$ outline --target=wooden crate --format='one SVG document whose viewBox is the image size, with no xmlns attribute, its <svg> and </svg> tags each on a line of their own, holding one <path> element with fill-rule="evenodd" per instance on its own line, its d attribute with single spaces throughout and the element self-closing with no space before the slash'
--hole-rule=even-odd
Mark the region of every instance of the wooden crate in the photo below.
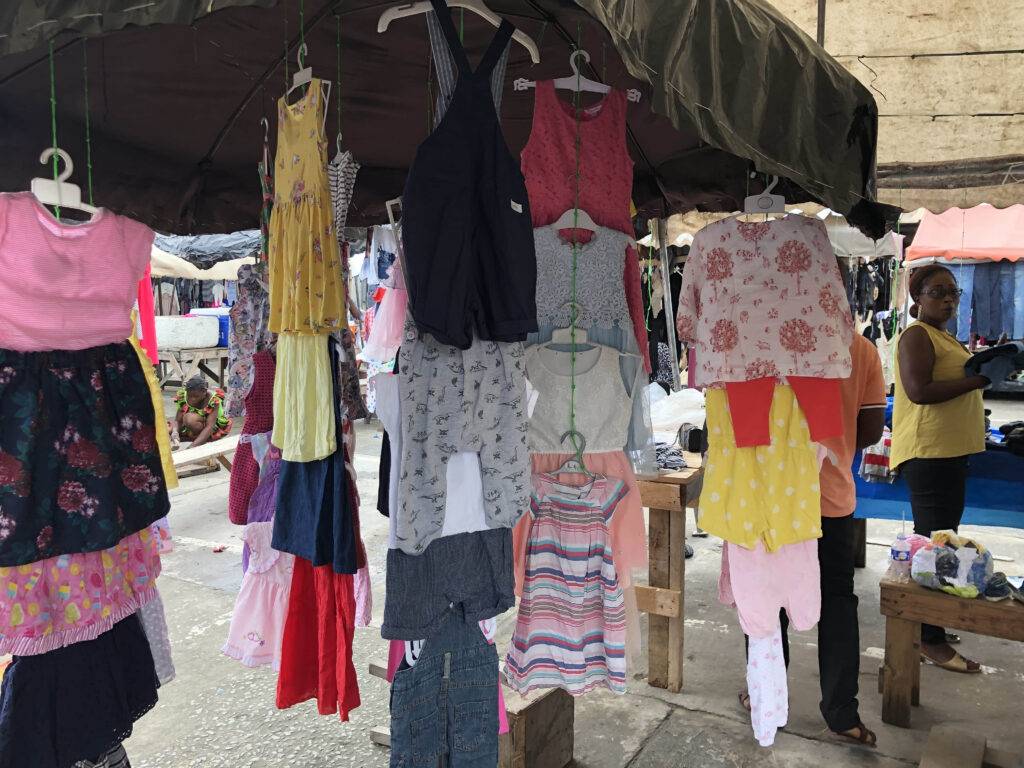
<svg viewBox="0 0 1024 768">
<path fill-rule="evenodd" d="M 499 768 L 564 768 L 572 763 L 574 744 L 574 699 L 562 689 L 549 689 L 522 697 L 505 688 L 504 692 L 510 732 L 499 737 Z"/>
<path fill-rule="evenodd" d="M 499 757 L 498 768 L 564 768 L 572 763 L 574 743 L 574 698 L 561 689 L 549 689 L 522 697 L 504 686 L 503 691 L 510 732 L 499 736 Z M 387 726 L 371 727 L 370 737 L 371 743 L 390 748 L 390 732 Z M 369 667 L 370 675 L 386 680 L 386 661 L 371 661 Z"/>
</svg>

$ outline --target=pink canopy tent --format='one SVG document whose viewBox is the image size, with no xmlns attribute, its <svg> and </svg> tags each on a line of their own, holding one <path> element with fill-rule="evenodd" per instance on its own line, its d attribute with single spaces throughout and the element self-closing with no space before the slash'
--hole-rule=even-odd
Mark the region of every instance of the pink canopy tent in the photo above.
<svg viewBox="0 0 1024 768">
<path fill-rule="evenodd" d="M 985 203 L 969 209 L 951 208 L 940 214 L 925 213 L 906 257 L 906 262 L 918 262 L 922 260 L 981 260 L 988 261 L 1003 260 L 1016 261 L 1024 257 L 1024 205 L 1019 204 L 1000 209 Z"/>
</svg>

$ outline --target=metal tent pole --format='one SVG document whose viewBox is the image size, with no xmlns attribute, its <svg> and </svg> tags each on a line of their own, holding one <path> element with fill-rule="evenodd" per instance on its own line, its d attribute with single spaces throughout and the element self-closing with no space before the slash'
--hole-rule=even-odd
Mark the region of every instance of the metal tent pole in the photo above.
<svg viewBox="0 0 1024 768">
<path fill-rule="evenodd" d="M 681 387 L 675 323 L 670 278 L 670 267 L 667 246 L 667 224 L 665 218 L 658 218 L 658 237 L 663 288 L 663 310 L 672 367 L 672 391 L 678 391 Z M 658 360 L 654 359 L 651 364 L 656 368 Z"/>
</svg>

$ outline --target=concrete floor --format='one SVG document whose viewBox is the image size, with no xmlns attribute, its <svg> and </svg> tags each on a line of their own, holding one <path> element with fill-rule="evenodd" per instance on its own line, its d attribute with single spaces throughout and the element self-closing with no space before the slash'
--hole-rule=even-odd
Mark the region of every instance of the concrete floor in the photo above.
<svg viewBox="0 0 1024 768">
<path fill-rule="evenodd" d="M 758 748 L 736 697 L 744 684 L 743 640 L 733 611 L 719 605 L 716 598 L 721 542 L 714 539 L 691 539 L 697 555 L 687 563 L 685 692 L 675 695 L 645 685 L 643 663 L 633 665 L 634 678 L 626 695 L 590 694 L 576 701 L 575 764 L 581 768 L 660 767 L 699 768 L 771 766 L 870 766 L 882 768 L 917 765 L 929 727 L 944 721 L 987 736 L 993 746 L 1024 751 L 1020 698 L 1024 685 L 1024 654 L 1016 643 L 966 636 L 962 651 L 985 664 L 985 674 L 968 678 L 929 667 L 922 669 L 922 706 L 914 711 L 914 728 L 905 730 L 882 725 L 876 675 L 884 644 L 884 624 L 879 614 L 877 582 L 887 564 L 885 547 L 868 546 L 868 567 L 857 574 L 857 589 L 861 599 L 861 716 L 880 736 L 877 751 L 831 742 L 816 708 L 819 700 L 815 632 L 794 634 L 790 686 L 790 723 L 771 749 Z M 369 728 L 389 722 L 387 685 L 367 674 L 368 662 L 384 655 L 387 646 L 374 627 L 357 630 L 354 653 L 363 703 L 348 723 L 317 715 L 314 703 L 279 712 L 274 706 L 275 676 L 269 669 L 250 670 L 220 654 L 241 577 L 239 529 L 226 521 L 228 474 L 221 472 L 184 480 L 172 496 L 171 522 L 176 550 L 165 558 L 160 584 L 168 615 L 179 678 L 162 690 L 159 706 L 139 722 L 127 748 L 135 768 L 271 768 L 384 767 L 389 753 L 369 743 Z M 379 436 L 374 425 L 358 425 L 356 466 L 363 505 L 361 520 L 373 573 L 376 627 L 382 614 L 387 520 L 375 512 Z M 998 566 L 1010 575 L 1024 575 L 1024 530 L 971 529 L 1004 560 Z M 890 541 L 899 528 L 899 523 L 869 521 L 868 540 Z M 1022 417 L 1024 408 L 1020 403 L 997 404 L 998 421 Z M 509 611 L 502 622 L 505 639 L 510 635 L 514 612 Z M 214 553 L 214 545 L 226 545 L 224 552 Z"/>
</svg>

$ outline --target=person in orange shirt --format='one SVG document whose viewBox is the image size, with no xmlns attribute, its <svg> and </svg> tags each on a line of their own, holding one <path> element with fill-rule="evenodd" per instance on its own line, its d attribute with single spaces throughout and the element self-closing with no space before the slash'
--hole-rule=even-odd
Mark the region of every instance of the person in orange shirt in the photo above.
<svg viewBox="0 0 1024 768">
<path fill-rule="evenodd" d="M 818 656 L 822 697 L 820 709 L 829 729 L 836 735 L 863 745 L 876 746 L 876 736 L 860 719 L 857 700 L 860 657 L 858 598 L 854 591 L 854 512 L 856 505 L 856 489 L 851 467 L 856 451 L 879 442 L 883 432 L 886 394 L 879 355 L 873 344 L 863 336 L 855 335 L 851 346 L 852 374 L 841 382 L 841 402 L 844 430 L 843 436 L 824 441 L 824 446 L 835 456 L 836 464 L 826 458 L 820 471 L 822 535 L 818 543 L 821 597 L 821 612 L 818 627 Z M 780 613 L 784 655 L 788 666 L 789 654 L 787 634 L 788 618 L 784 608 Z M 749 710 L 749 696 L 744 692 L 740 700 Z"/>
</svg>

